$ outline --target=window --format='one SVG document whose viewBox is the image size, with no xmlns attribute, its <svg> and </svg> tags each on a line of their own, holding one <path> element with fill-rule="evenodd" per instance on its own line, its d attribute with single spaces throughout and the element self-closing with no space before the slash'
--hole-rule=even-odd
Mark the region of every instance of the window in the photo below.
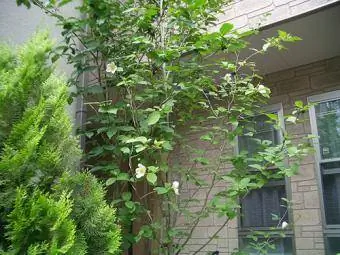
<svg viewBox="0 0 340 255">
<path fill-rule="evenodd" d="M 340 91 L 335 91 L 330 93 L 326 93 L 321 95 L 310 97 L 308 101 L 315 103 L 313 107 L 310 110 L 310 114 L 313 134 L 318 137 L 314 143 L 317 156 L 317 164 L 319 169 L 318 173 L 322 192 L 324 222 L 327 254 L 334 255 L 340 252 L 340 167 Z"/>
<path fill-rule="evenodd" d="M 273 244 L 275 248 L 268 251 L 268 254 L 273 255 L 289 255 L 293 254 L 292 239 L 291 237 L 287 237 L 285 238 L 275 238 L 271 240 L 260 239 L 255 241 L 251 239 L 247 238 L 242 239 L 241 243 L 243 247 L 247 247 L 243 250 L 247 255 L 255 255 L 264 254 L 265 251 L 263 253 L 254 247 L 255 246 L 262 245 L 261 243 L 269 242 L 267 243 L 272 244 Z M 265 249 L 263 250 L 268 250 L 269 249 Z"/>
<path fill-rule="evenodd" d="M 270 141 L 275 145 L 279 144 L 280 138 L 280 132 L 274 128 L 272 124 L 268 122 L 268 117 L 265 115 L 259 115 L 249 119 L 244 124 L 247 132 L 251 132 L 254 134 L 251 136 L 240 136 L 238 139 L 238 144 L 239 152 L 243 151 L 243 150 L 248 152 L 250 157 L 257 151 L 259 146 L 257 140 L 261 140 L 261 141 L 265 140 Z M 278 112 L 273 112 L 276 113 Z"/>
<path fill-rule="evenodd" d="M 241 227 L 244 228 L 269 227 L 273 227 L 277 225 L 278 221 L 273 219 L 273 215 L 277 215 L 279 218 L 284 217 L 283 221 L 288 221 L 287 213 L 285 213 L 286 209 L 285 207 L 281 206 L 283 203 L 282 198 L 285 198 L 286 196 L 284 181 L 278 182 L 271 182 L 266 186 L 258 190 L 253 190 L 243 199 L 241 207 Z"/>
<path fill-rule="evenodd" d="M 272 181 L 270 182 L 261 189 L 253 190 L 241 201 L 241 206 L 240 229 L 239 234 L 240 246 L 248 254 L 257 254 L 254 249 L 250 247 L 251 240 L 247 237 L 251 232 L 253 230 L 270 230 L 270 228 L 278 226 L 279 221 L 275 219 L 275 215 L 283 221 L 288 221 L 288 215 L 287 208 L 283 206 L 284 202 L 281 198 L 286 198 L 286 190 L 285 179 Z M 246 135 L 238 137 L 238 152 L 247 151 L 250 158 L 259 149 L 259 141 L 269 141 L 274 145 L 280 144 L 281 140 L 281 135 L 280 131 L 274 128 L 273 124 L 268 121 L 268 117 L 265 115 L 259 115 L 250 119 L 249 118 L 245 124 L 247 132 L 252 132 L 253 136 L 248 136 Z M 275 244 L 275 250 L 268 250 L 268 254 L 274 255 L 288 255 L 292 254 L 292 240 L 291 235 L 286 238 L 277 237 L 270 241 Z M 278 114 L 278 118 L 282 118 L 281 104 L 271 108 L 268 112 L 271 113 Z"/>
</svg>

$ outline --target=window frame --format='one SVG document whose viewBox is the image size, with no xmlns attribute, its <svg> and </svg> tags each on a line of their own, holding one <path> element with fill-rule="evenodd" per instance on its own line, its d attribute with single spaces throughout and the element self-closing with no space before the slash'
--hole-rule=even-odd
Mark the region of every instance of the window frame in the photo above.
<svg viewBox="0 0 340 255">
<path fill-rule="evenodd" d="M 313 140 L 313 144 L 315 152 L 314 154 L 315 158 L 315 168 L 319 193 L 320 201 L 320 206 L 322 222 L 324 236 L 325 242 L 325 246 L 326 252 L 329 248 L 327 237 L 340 237 L 340 224 L 327 224 L 326 217 L 325 205 L 324 196 L 324 189 L 322 181 L 323 175 L 321 172 L 322 168 L 321 165 L 324 163 L 336 162 L 340 162 L 340 158 L 322 159 L 321 155 L 319 139 L 319 134 L 317 125 L 317 121 L 315 107 L 316 104 L 327 102 L 335 100 L 340 100 L 340 90 L 336 90 L 330 92 L 314 95 L 307 98 L 308 103 L 311 103 L 312 105 L 309 110 L 310 123 L 311 127 L 311 131 L 314 136 Z"/>
<path fill-rule="evenodd" d="M 269 105 L 263 107 L 263 113 L 257 115 L 269 113 L 276 113 L 283 132 L 279 132 L 279 142 L 282 142 L 283 138 L 283 133 L 285 130 L 284 119 L 283 108 L 282 103 L 273 104 Z M 238 211 L 237 223 L 238 227 L 238 243 L 240 248 L 244 242 L 243 240 L 252 230 L 265 231 L 272 231 L 271 227 L 259 227 L 243 228 L 241 220 L 241 208 L 239 208 Z M 290 177 L 284 177 L 286 178 L 282 181 L 285 188 L 286 197 L 290 202 L 292 199 Z M 284 231 L 285 233 L 289 239 L 290 237 L 292 241 L 292 254 L 295 254 L 296 248 L 294 234 L 294 230 L 290 227 Z M 239 138 L 238 135 L 235 139 L 235 146 L 234 151 L 235 155 L 239 155 Z M 288 223 L 293 223 L 293 218 L 292 209 L 288 209 Z M 288 161 L 286 158 L 284 162 L 288 166 Z M 278 184 L 273 186 L 279 186 Z"/>
</svg>

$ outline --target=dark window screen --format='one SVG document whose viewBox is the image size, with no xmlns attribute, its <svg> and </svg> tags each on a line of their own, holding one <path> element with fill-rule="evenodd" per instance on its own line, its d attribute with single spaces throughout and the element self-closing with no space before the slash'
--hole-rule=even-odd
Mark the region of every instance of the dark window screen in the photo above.
<svg viewBox="0 0 340 255">
<path fill-rule="evenodd" d="M 340 162 L 330 162 L 332 163 L 321 164 L 323 191 L 326 222 L 329 225 L 336 224 L 340 224 Z"/>
<path fill-rule="evenodd" d="M 327 240 L 327 255 L 336 255 L 340 253 L 340 237 L 328 237 Z"/>
<path fill-rule="evenodd" d="M 258 190 L 253 190 L 243 199 L 241 209 L 241 224 L 243 228 L 254 227 L 272 227 L 277 225 L 278 221 L 273 218 L 273 214 L 278 216 L 280 218 L 285 215 L 283 220 L 287 221 L 287 214 L 285 214 L 286 208 L 282 206 L 282 198 L 286 198 L 285 185 L 279 185 L 281 186 L 264 187 Z"/>
</svg>

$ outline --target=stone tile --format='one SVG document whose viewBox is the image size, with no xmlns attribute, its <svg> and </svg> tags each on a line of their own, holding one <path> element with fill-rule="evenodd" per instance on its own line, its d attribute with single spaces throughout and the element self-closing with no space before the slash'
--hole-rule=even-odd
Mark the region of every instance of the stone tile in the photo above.
<svg viewBox="0 0 340 255">
<path fill-rule="evenodd" d="M 296 69 L 295 73 L 296 75 L 297 76 L 301 76 L 313 74 L 317 73 L 318 74 L 324 73 L 326 70 L 326 65 L 321 63 L 313 67 L 311 67 L 307 66 L 302 68 L 303 67 Z"/>
<path fill-rule="evenodd" d="M 314 238 L 295 238 L 296 249 L 298 250 L 301 249 L 310 249 L 314 248 Z"/>
<path fill-rule="evenodd" d="M 304 181 L 298 182 L 298 186 L 301 186 L 299 187 L 304 186 L 313 186 L 317 185 L 317 181 L 315 178 L 314 180 Z"/>
<path fill-rule="evenodd" d="M 291 177 L 291 180 L 294 181 L 299 181 L 312 180 L 316 177 L 315 176 L 314 164 L 304 164 L 306 165 L 301 165 L 300 167 L 297 175 Z"/>
<path fill-rule="evenodd" d="M 302 210 L 294 210 L 293 214 L 294 218 L 294 223 L 295 225 L 310 226 L 317 225 L 321 224 L 320 211 L 321 210 L 315 209 L 306 209 Z"/>
<path fill-rule="evenodd" d="M 285 5 L 293 0 L 274 0 L 274 5 L 277 6 Z"/>
<path fill-rule="evenodd" d="M 230 20 L 229 22 L 233 24 L 234 26 L 238 28 L 242 28 L 246 26 L 248 23 L 248 19 L 247 15 L 241 15 L 243 16 L 239 16 Z"/>
<path fill-rule="evenodd" d="M 311 76 L 311 87 L 315 89 L 321 89 L 326 87 L 330 87 L 340 85 L 340 71 L 336 72 L 332 72 L 330 73 L 328 72 L 324 74 Z"/>
<path fill-rule="evenodd" d="M 320 225 L 316 225 L 314 226 L 302 226 L 302 231 L 306 231 L 307 232 L 309 231 L 314 232 L 318 232 L 322 231 L 322 226 Z"/>
<path fill-rule="evenodd" d="M 274 10 L 274 5 L 270 5 L 268 6 L 255 11 L 251 12 L 248 14 L 248 18 L 252 18 L 258 16 L 266 15 L 270 13 Z"/>
<path fill-rule="evenodd" d="M 334 71 L 340 70 L 340 57 L 337 57 L 327 60 L 326 65 L 327 71 L 333 72 Z"/>
<path fill-rule="evenodd" d="M 267 23 L 268 24 L 280 21 L 287 18 L 288 17 L 290 17 L 290 7 L 287 5 L 284 5 L 277 7 L 269 14 L 271 14 Z"/>
<path fill-rule="evenodd" d="M 267 7 L 271 5 L 273 1 L 271 0 L 260 0 L 262 1 L 254 0 L 248 0 L 244 1 L 236 2 L 234 5 L 234 7 L 236 15 L 237 16 L 250 13 Z"/>
<path fill-rule="evenodd" d="M 308 89 L 310 85 L 309 78 L 308 76 L 300 76 L 302 77 L 298 77 L 280 82 L 277 83 L 278 90 L 280 94 L 285 94 L 289 92 L 295 91 Z"/>
<path fill-rule="evenodd" d="M 285 80 L 293 78 L 295 75 L 295 73 L 293 69 L 289 69 L 287 70 L 281 71 L 269 74 L 264 77 L 264 81 L 272 82 L 276 82 Z"/>
<path fill-rule="evenodd" d="M 324 250 L 325 248 L 325 247 L 324 243 L 315 243 L 314 246 L 317 250 L 318 249 Z"/>
<path fill-rule="evenodd" d="M 296 255 L 323 255 L 325 254 L 323 249 L 319 250 L 317 249 L 310 249 L 306 250 L 302 249 L 303 250 L 298 250 L 296 251 Z M 311 248 L 313 248 L 312 246 Z"/>
<path fill-rule="evenodd" d="M 311 191 L 309 192 L 304 192 L 303 195 L 305 208 L 320 208 L 321 205 L 320 204 L 319 193 L 316 191 Z"/>
</svg>

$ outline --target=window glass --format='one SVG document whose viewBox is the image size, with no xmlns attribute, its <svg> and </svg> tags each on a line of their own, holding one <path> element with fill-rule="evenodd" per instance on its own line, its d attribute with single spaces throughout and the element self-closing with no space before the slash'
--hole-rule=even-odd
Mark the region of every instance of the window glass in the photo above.
<svg viewBox="0 0 340 255">
<path fill-rule="evenodd" d="M 330 225 L 333 224 L 340 224 L 340 162 L 330 162 L 332 163 L 322 164 L 321 167 L 322 177 L 323 189 L 324 205 L 326 220 L 326 224 Z"/>
<path fill-rule="evenodd" d="M 251 156 L 259 150 L 259 144 L 256 139 L 263 141 L 266 140 L 271 141 L 275 145 L 279 144 L 279 131 L 274 128 L 273 124 L 269 122 L 269 118 L 265 115 L 259 115 L 248 119 L 242 123 L 246 128 L 245 133 L 253 133 L 253 136 L 246 135 L 240 136 L 238 140 L 239 146 L 239 152 L 244 151 L 248 151 L 249 155 Z"/>
<path fill-rule="evenodd" d="M 328 237 L 327 240 L 327 255 L 336 255 L 340 253 L 340 237 Z"/>
<path fill-rule="evenodd" d="M 275 215 L 280 218 L 284 216 L 284 221 L 288 221 L 288 214 L 284 212 L 286 211 L 286 207 L 282 206 L 282 198 L 286 198 L 285 185 L 279 185 L 281 186 L 265 187 L 257 190 L 253 190 L 243 199 L 241 209 L 241 224 L 242 228 L 255 227 L 274 227 L 278 225 L 278 221 L 275 217 Z"/>
<path fill-rule="evenodd" d="M 292 242 L 292 238 L 288 237 L 284 238 L 277 238 L 273 238 L 268 240 L 260 239 L 256 241 L 256 242 L 248 238 L 243 238 L 241 244 L 242 247 L 245 247 L 242 249 L 241 247 L 241 250 L 250 255 L 266 254 L 271 255 L 292 255 L 293 253 Z M 254 245 L 262 246 L 263 242 L 269 242 L 269 243 L 274 245 L 274 249 L 267 248 L 269 249 L 264 249 L 267 251 L 260 251 L 254 248 Z"/>
<path fill-rule="evenodd" d="M 321 158 L 324 159 L 340 158 L 340 99 L 336 99 L 338 100 L 334 100 L 326 102 L 322 102 L 315 106 L 316 119 L 319 138 L 320 154 Z"/>
</svg>

